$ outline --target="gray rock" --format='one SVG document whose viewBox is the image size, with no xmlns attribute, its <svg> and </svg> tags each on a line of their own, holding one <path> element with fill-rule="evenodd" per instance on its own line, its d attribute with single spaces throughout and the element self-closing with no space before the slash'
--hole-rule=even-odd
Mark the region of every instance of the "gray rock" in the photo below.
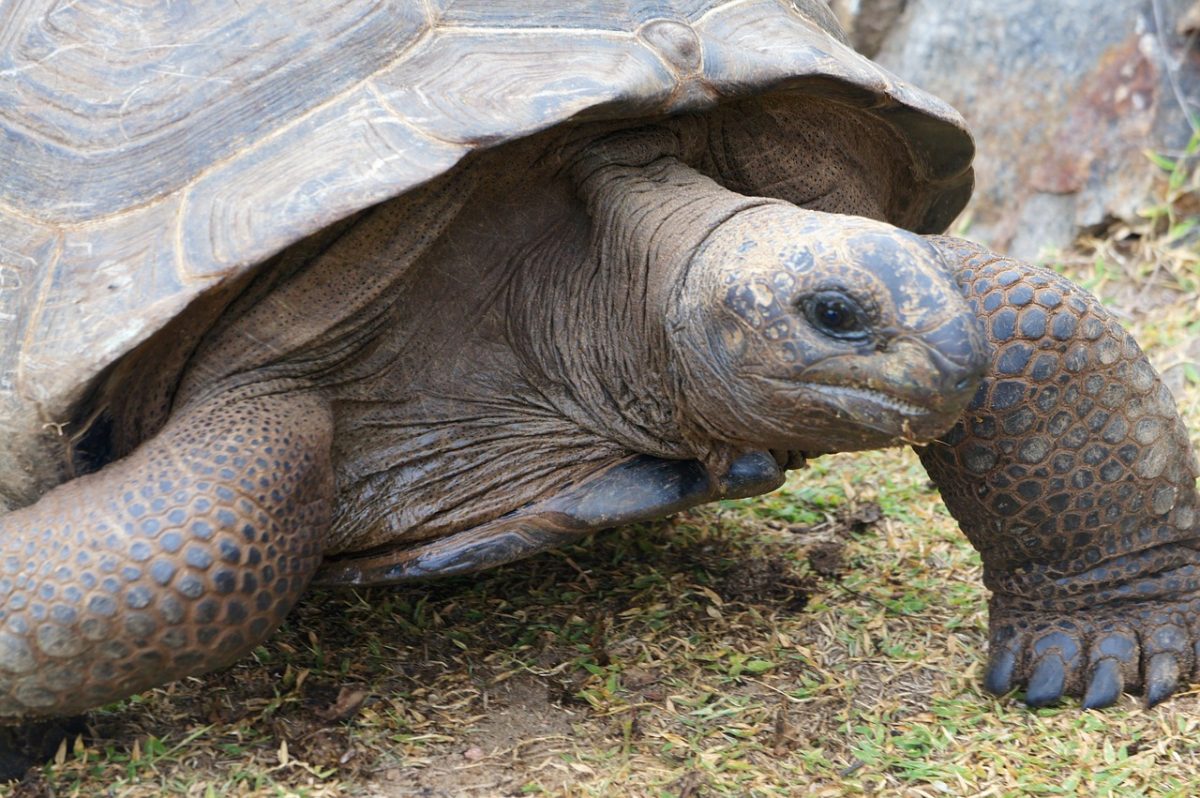
<svg viewBox="0 0 1200 798">
<path fill-rule="evenodd" d="M 872 58 L 878 53 L 888 33 L 894 26 L 907 5 L 909 0 L 829 0 L 829 5 L 847 33 L 853 46 L 861 53 Z"/>
<path fill-rule="evenodd" d="M 1100 224 L 1113 217 L 1128 219 L 1149 202 L 1163 173 L 1146 157 L 1146 150 L 1178 155 L 1193 134 L 1188 119 L 1200 113 L 1200 51 L 1196 46 L 1196 0 L 1064 0 L 1050 5 L 1040 0 L 908 0 L 897 15 L 895 0 L 831 0 L 836 13 L 841 13 L 857 46 L 872 48 L 870 29 L 882 21 L 887 30 L 875 58 L 887 68 L 950 101 L 965 115 L 978 141 L 977 194 L 968 212 L 970 236 L 1023 258 L 1036 258 L 1047 248 L 1067 245 L 1079 229 Z"/>
</svg>

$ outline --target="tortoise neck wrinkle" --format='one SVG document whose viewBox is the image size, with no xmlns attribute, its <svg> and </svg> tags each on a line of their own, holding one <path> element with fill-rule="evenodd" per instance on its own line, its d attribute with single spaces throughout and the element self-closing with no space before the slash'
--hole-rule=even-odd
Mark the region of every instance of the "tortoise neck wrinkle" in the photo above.
<svg viewBox="0 0 1200 798">
<path fill-rule="evenodd" d="M 671 156 L 665 156 L 643 166 L 583 159 L 576 170 L 578 191 L 587 208 L 587 225 L 572 221 L 550 232 L 515 273 L 507 316 L 516 351 L 523 354 L 533 386 L 576 423 L 635 451 L 670 458 L 701 458 L 705 453 L 683 415 L 666 327 L 692 256 L 710 230 L 740 209 L 764 202 L 731 193 Z M 572 251 L 586 253 L 583 263 L 565 265 Z"/>
</svg>

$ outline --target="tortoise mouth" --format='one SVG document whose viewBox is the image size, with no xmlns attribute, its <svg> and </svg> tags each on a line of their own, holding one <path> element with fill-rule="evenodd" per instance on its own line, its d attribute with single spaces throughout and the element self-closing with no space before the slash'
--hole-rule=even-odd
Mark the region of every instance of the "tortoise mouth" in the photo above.
<svg viewBox="0 0 1200 798">
<path fill-rule="evenodd" d="M 941 406 L 924 406 L 909 398 L 870 388 L 806 381 L 780 381 L 781 387 L 799 403 L 810 406 L 817 400 L 826 410 L 870 433 L 869 437 L 885 444 L 900 441 L 917 444 L 930 442 L 949 430 L 960 415 L 960 411 Z"/>
<path fill-rule="evenodd" d="M 899 415 L 909 418 L 919 418 L 935 413 L 933 409 L 921 406 L 880 391 L 866 388 L 806 382 L 796 384 L 796 387 L 817 391 L 822 394 L 831 396 L 838 400 L 838 404 L 852 406 L 861 402 L 883 409 L 892 411 Z"/>
</svg>

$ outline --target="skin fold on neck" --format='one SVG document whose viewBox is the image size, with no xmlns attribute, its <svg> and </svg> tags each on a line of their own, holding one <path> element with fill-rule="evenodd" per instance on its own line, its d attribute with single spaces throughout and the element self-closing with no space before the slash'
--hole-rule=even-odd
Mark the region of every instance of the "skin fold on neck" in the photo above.
<svg viewBox="0 0 1200 798">
<path fill-rule="evenodd" d="M 705 456 L 679 413 L 680 403 L 664 327 L 677 284 L 707 231 L 738 210 L 770 201 L 735 195 L 670 156 L 647 165 L 591 164 L 578 184 L 566 177 L 526 192 L 518 204 L 479 198 L 483 215 L 464 214 L 393 289 L 384 335 L 348 369 L 367 378 L 341 381 L 335 386 L 335 460 L 341 497 L 335 529 L 344 529 L 344 545 L 359 548 L 403 535 L 420 540 L 472 527 L 564 487 L 604 464 L 637 452 L 681 460 Z M 535 231 L 526 240 L 513 235 L 514 230 Z"/>
</svg>

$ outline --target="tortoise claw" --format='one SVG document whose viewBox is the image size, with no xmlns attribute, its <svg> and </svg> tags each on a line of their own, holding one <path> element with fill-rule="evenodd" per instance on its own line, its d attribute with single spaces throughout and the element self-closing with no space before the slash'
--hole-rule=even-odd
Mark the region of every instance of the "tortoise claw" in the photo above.
<svg viewBox="0 0 1200 798">
<path fill-rule="evenodd" d="M 1091 674 L 1083 701 L 1083 709 L 1099 709 L 1116 703 L 1125 688 L 1127 676 L 1136 680 L 1140 646 L 1136 633 L 1124 626 L 1109 626 L 1101 630 L 1100 636 L 1093 641 L 1089 653 L 1089 660 L 1092 665 Z"/>
<path fill-rule="evenodd" d="M 1106 657 L 1095 664 L 1082 704 L 1084 709 L 1099 709 L 1113 705 L 1119 698 L 1124 688 L 1124 679 L 1120 664 L 1117 660 L 1110 657 Z"/>
<path fill-rule="evenodd" d="M 1180 667 L 1178 659 L 1173 653 L 1165 652 L 1153 655 L 1149 660 L 1146 669 L 1145 695 L 1147 708 L 1153 707 L 1170 697 L 1178 685 L 1180 674 Z"/>
<path fill-rule="evenodd" d="M 1195 670 L 1200 649 L 1200 630 L 1188 626 L 1187 618 L 1200 616 L 1200 601 L 1191 600 L 1168 608 L 1157 606 L 1141 612 L 1082 620 L 1037 614 L 1015 619 L 1003 609 L 997 610 L 991 637 L 992 654 L 983 683 L 987 690 L 1000 695 L 1015 687 L 1025 686 L 1024 704 L 1032 708 L 1047 706 L 1068 695 L 1082 697 L 1082 709 L 1100 709 L 1117 703 L 1126 690 L 1143 693 L 1148 708 L 1168 699 Z"/>
<path fill-rule="evenodd" d="M 1144 667 L 1144 691 L 1147 707 L 1152 707 L 1170 697 L 1177 687 L 1183 675 L 1191 670 L 1190 654 L 1193 647 L 1192 636 L 1184 623 L 1177 616 L 1164 619 L 1152 627 L 1150 633 L 1144 636 L 1142 652 Z"/>
<path fill-rule="evenodd" d="M 1051 653 L 1042 657 L 1037 663 L 1027 685 L 1025 703 L 1032 708 L 1043 707 L 1054 703 L 1062 697 L 1066 682 L 1066 668 L 1062 657 L 1056 653 Z"/>
<path fill-rule="evenodd" d="M 1027 684 L 1025 703 L 1031 707 L 1047 706 L 1059 700 L 1067 690 L 1068 680 L 1076 681 L 1076 674 L 1082 663 L 1081 647 L 1075 634 L 1059 627 L 1044 633 L 1034 641 L 1032 648 L 1035 664 Z"/>
<path fill-rule="evenodd" d="M 1016 656 L 1013 650 L 1007 647 L 993 650 L 986 673 L 984 683 L 985 689 L 996 695 L 1004 695 L 1012 689 L 1016 667 Z"/>
</svg>

